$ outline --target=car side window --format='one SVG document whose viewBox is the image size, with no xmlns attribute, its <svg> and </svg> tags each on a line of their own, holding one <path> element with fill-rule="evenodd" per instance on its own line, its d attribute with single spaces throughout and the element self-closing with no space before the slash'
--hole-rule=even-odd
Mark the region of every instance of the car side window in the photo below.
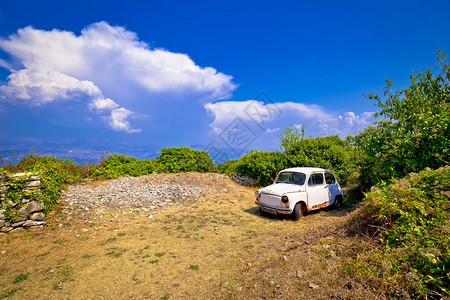
<svg viewBox="0 0 450 300">
<path fill-rule="evenodd" d="M 308 186 L 313 186 L 322 185 L 324 182 L 323 174 L 321 173 L 314 173 L 313 175 L 312 173 L 308 181 Z"/>
<path fill-rule="evenodd" d="M 336 182 L 336 180 L 333 174 L 329 173 L 325 173 L 325 176 L 326 184 L 335 184 Z"/>
</svg>

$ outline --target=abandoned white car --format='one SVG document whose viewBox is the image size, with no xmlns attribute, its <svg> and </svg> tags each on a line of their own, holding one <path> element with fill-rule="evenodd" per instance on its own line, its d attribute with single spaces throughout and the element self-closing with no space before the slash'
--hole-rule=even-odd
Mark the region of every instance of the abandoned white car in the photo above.
<svg viewBox="0 0 450 300">
<path fill-rule="evenodd" d="M 292 214 L 294 220 L 298 220 L 306 212 L 333 205 L 337 208 L 341 207 L 343 200 L 343 192 L 338 183 L 335 177 L 330 171 L 320 168 L 289 168 L 279 172 L 273 184 L 255 192 L 256 200 L 256 204 L 260 207 L 261 211 L 273 214 Z"/>
</svg>

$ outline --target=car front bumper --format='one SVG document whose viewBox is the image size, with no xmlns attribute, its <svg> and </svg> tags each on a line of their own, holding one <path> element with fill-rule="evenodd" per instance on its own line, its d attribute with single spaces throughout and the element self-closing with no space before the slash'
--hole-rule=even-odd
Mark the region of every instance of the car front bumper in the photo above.
<svg viewBox="0 0 450 300">
<path fill-rule="evenodd" d="M 292 209 L 288 208 L 284 208 L 277 206 L 275 206 L 264 204 L 258 201 L 254 201 L 256 202 L 254 203 L 260 207 L 262 211 L 276 215 L 277 214 L 290 214 L 292 213 Z"/>
</svg>

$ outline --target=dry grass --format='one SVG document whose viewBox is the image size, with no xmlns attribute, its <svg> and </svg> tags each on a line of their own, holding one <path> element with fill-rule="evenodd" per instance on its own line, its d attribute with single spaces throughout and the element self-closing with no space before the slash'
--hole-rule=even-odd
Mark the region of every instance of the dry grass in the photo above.
<svg viewBox="0 0 450 300">
<path fill-rule="evenodd" d="M 297 222 L 284 217 L 271 217 L 261 216 L 254 203 L 254 189 L 239 186 L 224 177 L 211 184 L 204 175 L 192 174 L 185 178 L 173 175 L 163 175 L 157 180 L 193 182 L 202 179 L 205 185 L 215 186 L 216 192 L 201 197 L 195 201 L 186 201 L 182 206 L 162 211 L 150 219 L 143 215 L 125 210 L 110 212 L 101 219 L 92 212 L 72 218 L 56 214 L 50 217 L 47 228 L 42 232 L 19 234 L 0 238 L 0 251 L 7 250 L 5 254 L 0 254 L 0 296 L 16 299 L 35 297 L 50 299 L 120 299 L 124 298 L 147 299 L 204 299 L 208 298 L 231 299 L 235 298 L 322 299 L 373 299 L 381 297 L 362 284 L 346 276 L 341 270 L 340 254 L 348 247 L 349 240 L 337 229 L 347 218 L 345 211 L 323 210 L 309 215 Z M 309 283 L 318 284 L 318 290 L 308 287 Z M 22 280 L 13 283 L 17 277 Z M 331 249 L 337 256 L 330 254 Z"/>
</svg>

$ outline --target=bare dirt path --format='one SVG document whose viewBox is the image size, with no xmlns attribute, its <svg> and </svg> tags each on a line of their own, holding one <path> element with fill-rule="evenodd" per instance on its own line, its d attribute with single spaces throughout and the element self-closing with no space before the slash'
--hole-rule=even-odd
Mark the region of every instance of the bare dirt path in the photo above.
<svg viewBox="0 0 450 300">
<path fill-rule="evenodd" d="M 61 200 L 63 210 L 53 214 L 43 232 L 20 234 L 0 238 L 0 296 L 18 299 L 33 297 L 52 299 L 121 299 L 125 298 L 144 299 L 234 299 L 263 299 L 267 298 L 288 299 L 377 299 L 366 287 L 342 272 L 341 253 L 348 250 L 347 238 L 340 228 L 347 218 L 347 211 L 325 210 L 309 214 L 296 223 L 285 217 L 272 217 L 262 216 L 254 203 L 254 188 L 240 186 L 223 175 L 188 173 L 183 174 L 161 174 L 116 180 L 115 184 L 124 185 L 115 189 L 119 205 L 108 205 L 112 200 L 105 187 L 113 181 L 92 182 L 70 189 Z M 129 195 L 143 186 L 147 187 L 134 198 Z M 163 195 L 169 185 L 173 192 L 166 197 L 157 195 Z M 103 193 L 101 198 L 93 194 L 95 188 Z M 165 202 L 156 207 L 154 199 Z M 110 197 L 109 203 L 101 200 Z M 135 204 L 142 200 L 142 207 Z"/>
</svg>

